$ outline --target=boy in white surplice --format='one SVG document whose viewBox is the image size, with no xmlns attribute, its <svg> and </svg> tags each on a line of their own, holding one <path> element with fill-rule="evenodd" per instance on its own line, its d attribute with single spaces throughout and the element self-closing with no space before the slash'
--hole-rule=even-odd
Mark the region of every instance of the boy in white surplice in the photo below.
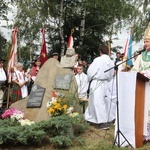
<svg viewBox="0 0 150 150">
<path fill-rule="evenodd" d="M 78 98 L 82 100 L 87 100 L 87 93 L 89 84 L 87 75 L 83 72 L 84 66 L 82 65 L 78 65 L 77 69 L 78 73 L 75 75 L 76 83 L 77 81 L 78 91 Z"/>
</svg>

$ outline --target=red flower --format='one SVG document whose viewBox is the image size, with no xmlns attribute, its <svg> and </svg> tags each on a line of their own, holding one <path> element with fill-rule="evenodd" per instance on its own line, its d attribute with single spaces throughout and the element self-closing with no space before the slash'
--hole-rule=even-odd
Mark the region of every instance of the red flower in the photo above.
<svg viewBox="0 0 150 150">
<path fill-rule="evenodd" d="M 57 95 L 55 91 L 52 91 L 52 97 L 56 97 Z"/>
</svg>

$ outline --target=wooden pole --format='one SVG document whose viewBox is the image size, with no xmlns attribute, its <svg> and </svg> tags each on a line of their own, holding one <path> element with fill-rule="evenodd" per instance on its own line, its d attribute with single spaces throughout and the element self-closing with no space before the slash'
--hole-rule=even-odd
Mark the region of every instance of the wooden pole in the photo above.
<svg viewBox="0 0 150 150">
<path fill-rule="evenodd" d="M 111 43 L 110 38 L 108 42 L 108 46 L 109 54 L 108 52 L 109 56 L 111 56 L 111 45 L 110 41 Z"/>
<path fill-rule="evenodd" d="M 8 86 L 8 90 L 7 93 L 8 91 L 7 96 L 7 104 L 6 108 L 9 108 L 9 104 L 10 96 L 10 82 Z"/>
<path fill-rule="evenodd" d="M 109 53 L 110 58 L 111 56 L 111 45 L 113 32 L 113 24 L 112 24 L 109 37 L 108 45 Z"/>
</svg>

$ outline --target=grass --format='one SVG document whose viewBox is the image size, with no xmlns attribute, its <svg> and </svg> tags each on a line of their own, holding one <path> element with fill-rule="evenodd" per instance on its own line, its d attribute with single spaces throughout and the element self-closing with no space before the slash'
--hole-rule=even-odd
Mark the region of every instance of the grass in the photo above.
<svg viewBox="0 0 150 150">
<path fill-rule="evenodd" d="M 114 142 L 114 127 L 115 126 L 111 125 L 109 130 L 103 130 L 95 129 L 95 128 L 90 126 L 86 132 L 82 135 L 80 136 L 85 140 L 85 144 L 82 146 L 77 146 L 70 149 L 71 150 L 103 150 L 118 149 L 118 147 L 117 147 L 113 144 Z"/>
<path fill-rule="evenodd" d="M 111 125 L 109 130 L 102 130 L 96 129 L 93 127 L 89 126 L 88 130 L 82 135 L 80 136 L 85 140 L 85 144 L 82 146 L 77 146 L 77 145 L 69 149 L 70 150 L 112 150 L 110 149 L 117 150 L 119 149 L 124 150 L 132 149 L 134 148 L 126 147 L 119 147 L 115 145 L 114 144 L 114 127 L 115 129 L 114 125 Z M 148 144 L 144 144 L 144 146 L 140 148 L 137 148 L 137 150 L 149 150 L 150 148 L 150 143 L 146 143 Z"/>
</svg>

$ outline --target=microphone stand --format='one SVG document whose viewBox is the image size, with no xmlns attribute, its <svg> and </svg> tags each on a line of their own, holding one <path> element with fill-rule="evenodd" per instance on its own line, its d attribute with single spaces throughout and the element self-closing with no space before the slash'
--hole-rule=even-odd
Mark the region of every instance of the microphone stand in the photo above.
<svg viewBox="0 0 150 150">
<path fill-rule="evenodd" d="M 141 54 L 142 53 L 137 53 L 139 54 L 134 55 L 130 58 L 127 59 L 127 60 L 120 62 L 122 63 L 116 64 L 115 65 L 115 66 L 109 69 L 104 71 L 105 73 L 112 69 L 115 69 L 116 71 L 116 87 L 117 99 L 116 103 L 117 107 L 116 106 L 117 112 L 117 130 L 115 139 L 113 143 L 113 147 L 116 143 L 118 147 L 122 147 L 120 146 L 126 141 L 129 145 L 129 147 L 130 145 L 132 149 L 133 147 L 127 139 L 120 130 L 120 128 L 119 124 L 120 126 L 119 121 L 119 107 L 118 92 L 118 66 L 124 63 L 137 56 Z M 122 143 L 120 143 L 120 133 L 124 139 L 124 142 Z"/>
</svg>

